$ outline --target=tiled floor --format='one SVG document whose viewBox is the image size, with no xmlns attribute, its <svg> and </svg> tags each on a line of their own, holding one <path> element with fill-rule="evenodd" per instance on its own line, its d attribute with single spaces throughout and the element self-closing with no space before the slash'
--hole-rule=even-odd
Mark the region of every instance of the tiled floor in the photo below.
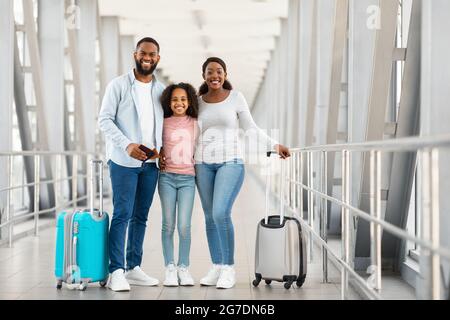
<svg viewBox="0 0 450 320">
<path fill-rule="evenodd" d="M 289 290 L 284 289 L 281 283 L 273 283 L 269 286 L 262 282 L 256 289 L 252 286 L 254 263 L 254 252 L 256 228 L 257 221 L 264 215 L 264 192 L 253 176 L 248 172 L 244 185 L 234 206 L 233 217 L 236 238 L 235 263 L 237 274 L 237 284 L 233 289 L 219 290 L 214 287 L 200 287 L 197 282 L 210 268 L 210 261 L 204 229 L 204 220 L 198 196 L 195 201 L 192 224 L 192 242 L 190 259 L 191 263 L 190 270 L 197 283 L 194 287 L 167 288 L 161 285 L 157 287 L 133 287 L 129 293 L 116 293 L 93 284 L 84 292 L 66 289 L 56 290 L 53 272 L 54 259 L 55 233 L 54 228 L 42 230 L 39 237 L 30 236 L 16 241 L 13 248 L 0 248 L 0 299 L 171 299 L 175 300 L 192 299 L 237 300 L 252 299 L 285 300 L 298 299 L 303 300 L 340 299 L 340 283 L 339 272 L 330 264 L 329 283 L 322 283 L 322 268 L 319 251 L 315 255 L 315 261 L 308 264 L 308 275 L 305 283 L 301 289 L 294 286 Z M 159 196 L 155 194 L 154 203 L 150 211 L 149 220 L 144 249 L 144 257 L 142 267 L 146 272 L 162 281 L 164 277 L 163 259 L 160 235 L 161 218 L 159 200 Z M 111 212 L 111 204 L 105 203 L 106 208 Z"/>
</svg>

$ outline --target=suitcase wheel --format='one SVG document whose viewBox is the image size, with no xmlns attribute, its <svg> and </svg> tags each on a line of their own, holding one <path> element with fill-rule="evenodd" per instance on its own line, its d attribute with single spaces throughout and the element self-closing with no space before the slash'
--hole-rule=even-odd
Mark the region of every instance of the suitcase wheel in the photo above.
<svg viewBox="0 0 450 320">
<path fill-rule="evenodd" d="M 62 281 L 60 280 L 58 280 L 56 287 L 59 291 L 60 290 L 62 289 Z"/>
<path fill-rule="evenodd" d="M 88 284 L 86 283 L 82 283 L 80 284 L 78 289 L 81 291 L 85 291 L 87 288 Z"/>
<path fill-rule="evenodd" d="M 253 286 L 257 287 L 262 279 L 261 275 L 260 274 L 256 274 L 255 277 L 256 277 L 254 281 L 253 279 L 252 285 L 253 283 Z"/>
<path fill-rule="evenodd" d="M 106 280 L 102 280 L 104 281 L 100 281 L 99 283 L 101 287 L 105 287 L 107 283 Z"/>
<path fill-rule="evenodd" d="M 285 290 L 286 289 L 290 289 L 292 284 L 292 282 L 288 282 L 284 283 Z"/>
<path fill-rule="evenodd" d="M 270 285 L 272 281 L 273 280 L 265 280 L 265 283 L 268 285 Z"/>
<path fill-rule="evenodd" d="M 296 282 L 296 284 L 298 288 L 302 287 L 302 285 L 303 285 L 305 281 L 305 277 L 300 277 L 302 278 L 298 278 Z"/>
</svg>

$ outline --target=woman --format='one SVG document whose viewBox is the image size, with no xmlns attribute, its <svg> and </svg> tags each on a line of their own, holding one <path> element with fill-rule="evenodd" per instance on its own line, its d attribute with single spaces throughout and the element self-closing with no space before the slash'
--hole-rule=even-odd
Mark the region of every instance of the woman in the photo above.
<svg viewBox="0 0 450 320">
<path fill-rule="evenodd" d="M 234 90 L 227 78 L 227 70 L 224 61 L 216 57 L 211 57 L 206 60 L 202 67 L 204 83 L 199 90 L 199 118 L 200 134 L 197 144 L 195 155 L 196 182 L 205 216 L 207 239 L 213 266 L 205 277 L 200 280 L 200 284 L 210 286 L 216 285 L 217 288 L 232 288 L 235 283 L 234 256 L 234 231 L 231 216 L 232 206 L 241 188 L 244 178 L 244 165 L 240 151 L 238 132 L 240 128 L 247 130 L 252 129 L 258 131 L 258 136 L 270 144 L 283 159 L 290 156 L 288 148 L 279 144 L 261 131 L 254 122 L 247 103 L 243 95 L 238 91 Z"/>
</svg>

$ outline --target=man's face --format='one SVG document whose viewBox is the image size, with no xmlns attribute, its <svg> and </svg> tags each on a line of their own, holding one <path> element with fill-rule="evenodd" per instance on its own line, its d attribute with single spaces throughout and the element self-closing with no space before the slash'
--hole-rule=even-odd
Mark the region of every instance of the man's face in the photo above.
<svg viewBox="0 0 450 320">
<path fill-rule="evenodd" d="M 140 74 L 145 76 L 152 74 L 154 70 L 155 70 L 160 59 L 158 49 L 156 45 L 150 42 L 142 42 L 139 46 L 134 54 L 134 56 L 136 67 L 136 71 Z"/>
</svg>

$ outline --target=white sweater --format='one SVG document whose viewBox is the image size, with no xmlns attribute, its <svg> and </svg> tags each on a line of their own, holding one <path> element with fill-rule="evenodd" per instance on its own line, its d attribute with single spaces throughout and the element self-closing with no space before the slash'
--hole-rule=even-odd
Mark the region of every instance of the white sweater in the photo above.
<svg viewBox="0 0 450 320">
<path fill-rule="evenodd" d="M 197 141 L 195 156 L 195 162 L 216 163 L 221 163 L 235 159 L 242 159 L 242 155 L 241 144 L 239 138 L 240 129 L 244 129 L 243 133 L 251 137 L 257 137 L 259 141 L 269 145 L 272 149 L 278 142 L 271 138 L 260 129 L 254 121 L 251 114 L 246 100 L 242 93 L 233 89 L 224 101 L 217 103 L 208 103 L 204 101 L 202 97 L 198 97 L 199 105 L 199 111 L 198 122 L 200 131 L 200 135 Z M 257 141 L 251 141 L 251 143 L 257 143 Z"/>
</svg>

